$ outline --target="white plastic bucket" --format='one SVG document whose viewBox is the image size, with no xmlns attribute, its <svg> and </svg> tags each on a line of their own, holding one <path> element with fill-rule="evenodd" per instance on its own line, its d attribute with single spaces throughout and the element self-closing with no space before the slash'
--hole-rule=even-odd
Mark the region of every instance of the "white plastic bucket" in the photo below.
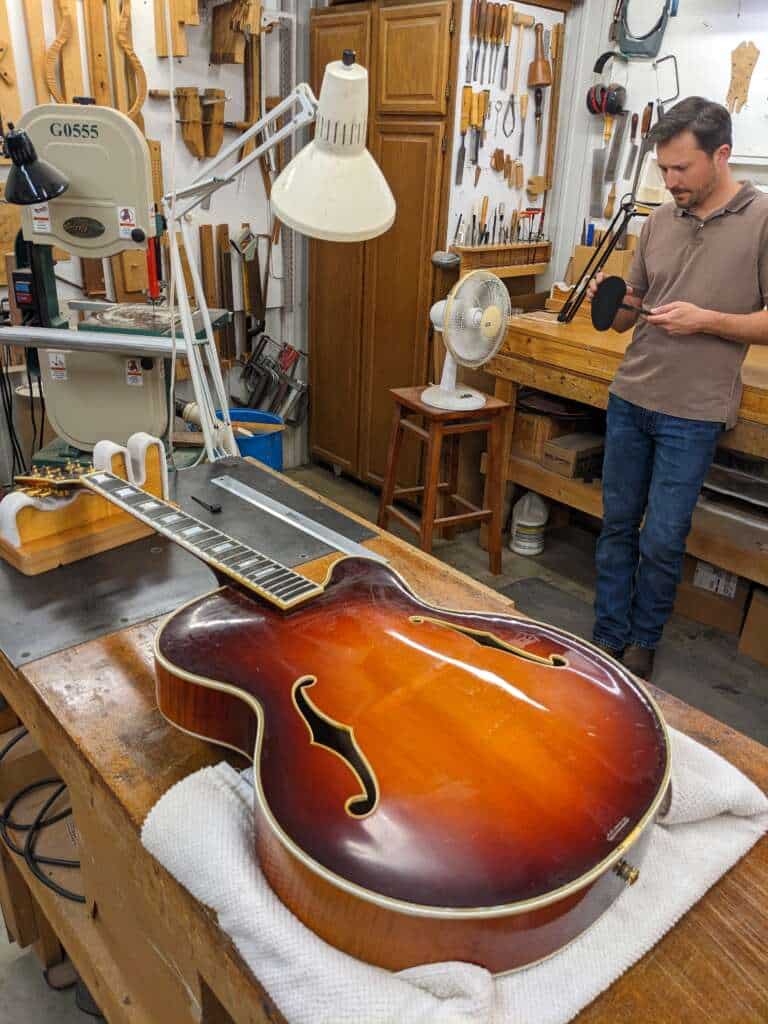
<svg viewBox="0 0 768 1024">
<path fill-rule="evenodd" d="M 532 492 L 528 492 L 516 502 L 513 511 L 510 547 L 513 552 L 523 555 L 538 555 L 544 550 L 544 534 L 549 513 L 548 505 L 540 496 Z"/>
</svg>

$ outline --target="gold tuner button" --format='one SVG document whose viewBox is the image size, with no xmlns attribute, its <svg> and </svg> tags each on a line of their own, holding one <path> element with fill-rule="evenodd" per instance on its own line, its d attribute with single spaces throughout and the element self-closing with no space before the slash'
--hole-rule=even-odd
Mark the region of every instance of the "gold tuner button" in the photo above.
<svg viewBox="0 0 768 1024">
<path fill-rule="evenodd" d="M 629 885 L 634 885 L 639 878 L 640 872 L 638 868 L 633 867 L 626 861 L 622 859 L 615 865 L 614 870 L 619 877 Z"/>
</svg>

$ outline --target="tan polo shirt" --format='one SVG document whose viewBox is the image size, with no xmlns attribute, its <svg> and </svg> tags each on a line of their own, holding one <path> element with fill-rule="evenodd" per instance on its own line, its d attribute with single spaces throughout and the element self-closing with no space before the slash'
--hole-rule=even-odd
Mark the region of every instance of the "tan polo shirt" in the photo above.
<svg viewBox="0 0 768 1024">
<path fill-rule="evenodd" d="M 768 305 L 768 197 L 747 182 L 730 202 L 703 220 L 669 202 L 655 210 L 644 223 L 628 282 L 647 307 L 652 308 L 674 301 L 685 301 L 707 309 L 730 314 L 750 314 Z M 641 407 L 683 418 L 723 422 L 730 428 L 735 424 L 741 399 L 741 368 L 748 346 L 705 334 L 674 336 L 640 318 L 610 390 L 618 396 Z"/>
</svg>

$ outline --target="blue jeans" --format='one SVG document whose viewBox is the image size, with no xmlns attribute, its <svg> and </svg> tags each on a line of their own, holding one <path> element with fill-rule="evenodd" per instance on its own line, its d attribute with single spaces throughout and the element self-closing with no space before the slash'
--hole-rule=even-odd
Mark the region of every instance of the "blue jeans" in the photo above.
<svg viewBox="0 0 768 1024">
<path fill-rule="evenodd" d="M 619 651 L 629 643 L 654 650 L 673 607 L 693 512 L 707 471 L 713 458 L 723 423 L 685 419 L 647 410 L 611 394 L 609 398 L 603 479 L 604 522 L 596 553 L 597 582 L 596 586 L 594 640 Z"/>
</svg>

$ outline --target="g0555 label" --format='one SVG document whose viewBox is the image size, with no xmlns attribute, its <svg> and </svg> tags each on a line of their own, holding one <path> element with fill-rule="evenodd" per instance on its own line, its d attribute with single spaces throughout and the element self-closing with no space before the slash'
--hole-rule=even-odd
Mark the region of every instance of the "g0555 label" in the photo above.
<svg viewBox="0 0 768 1024">
<path fill-rule="evenodd" d="M 87 238 L 96 238 L 102 235 L 106 230 L 104 224 L 94 218 L 86 216 L 75 216 L 64 221 L 62 226 L 66 232 L 74 237 Z"/>
<path fill-rule="evenodd" d="M 99 137 L 99 125 L 95 123 L 67 122 L 51 122 L 49 129 L 50 133 L 56 137 L 61 137 L 77 139 L 94 139 Z"/>
</svg>

